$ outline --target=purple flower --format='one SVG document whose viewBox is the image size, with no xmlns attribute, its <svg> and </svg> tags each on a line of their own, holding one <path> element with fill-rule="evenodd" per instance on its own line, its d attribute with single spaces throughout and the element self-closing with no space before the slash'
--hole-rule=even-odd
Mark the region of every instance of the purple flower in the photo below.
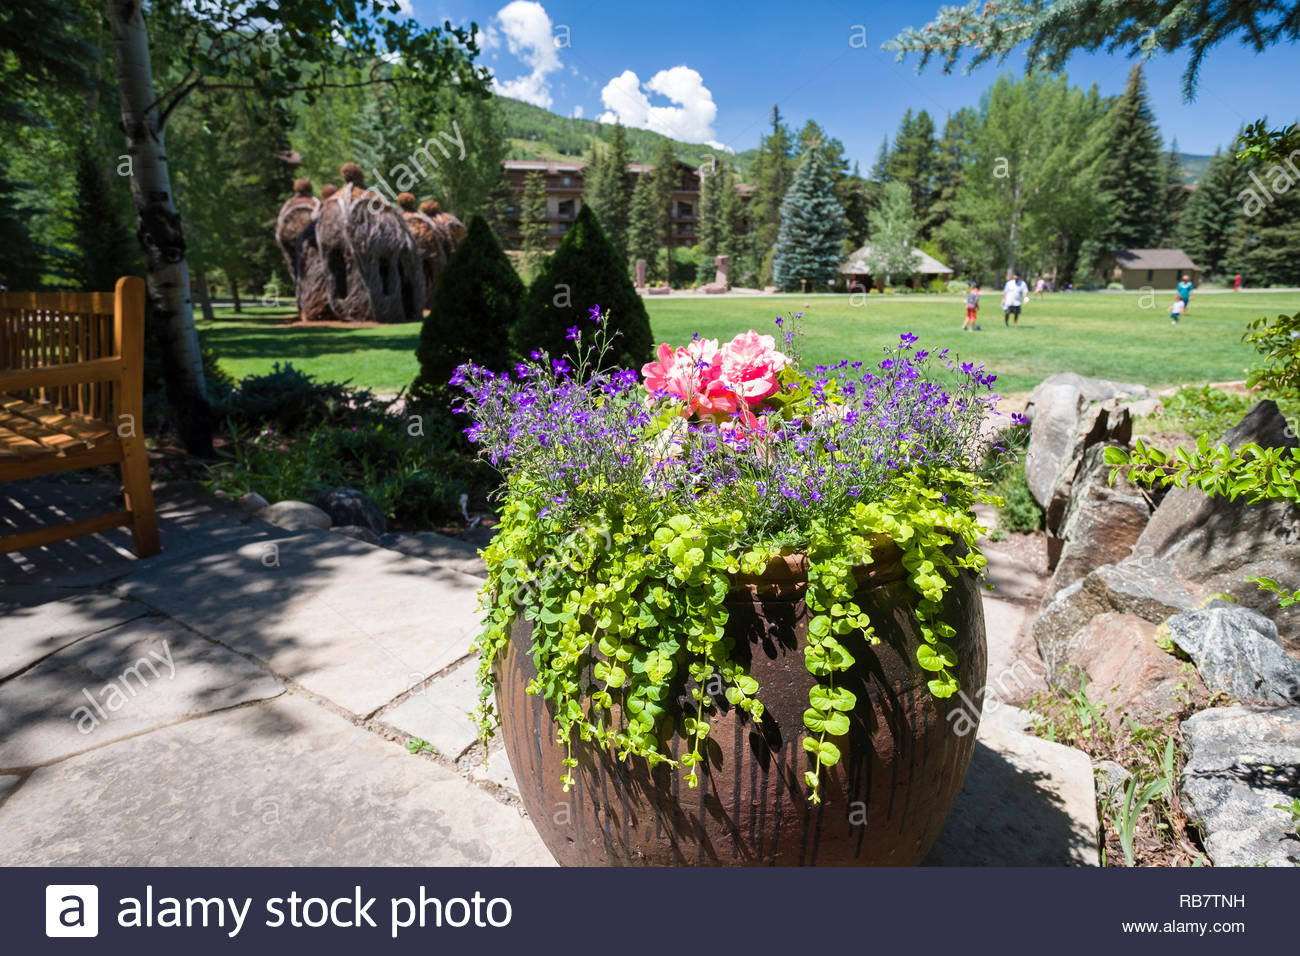
<svg viewBox="0 0 1300 956">
<path fill-rule="evenodd" d="M 579 328 L 576 326 L 567 328 L 566 333 L 566 339 L 573 341 L 578 341 L 581 334 Z"/>
<path fill-rule="evenodd" d="M 602 316 L 599 305 L 593 305 L 589 310 L 589 319 L 592 321 L 600 321 Z"/>
</svg>

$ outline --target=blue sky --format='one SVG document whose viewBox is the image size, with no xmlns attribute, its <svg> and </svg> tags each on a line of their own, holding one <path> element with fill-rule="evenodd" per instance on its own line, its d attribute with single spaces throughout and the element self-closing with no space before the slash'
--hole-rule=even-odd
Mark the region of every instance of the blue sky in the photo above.
<svg viewBox="0 0 1300 956">
<path fill-rule="evenodd" d="M 626 124 L 654 129 L 688 141 L 711 142 L 739 151 L 756 146 L 775 102 L 795 130 L 811 117 L 844 143 L 847 155 L 869 169 L 883 137 L 893 133 L 905 109 L 927 109 L 940 125 L 946 113 L 976 102 L 1001 69 L 1023 70 L 1023 58 L 1012 56 L 1003 68 L 988 63 L 970 74 L 945 74 L 932 64 L 918 76 L 915 59 L 900 63 L 880 46 L 907 26 L 930 22 L 941 1 L 857 4 L 832 2 L 629 3 L 618 0 L 494 0 L 403 0 L 422 22 L 478 23 L 486 49 L 481 62 L 492 70 L 502 91 L 563 114 L 599 118 L 619 115 Z M 1196 101 L 1184 103 L 1179 86 L 1185 60 L 1181 54 L 1150 59 L 1145 70 L 1155 114 L 1167 140 L 1176 135 L 1181 151 L 1206 154 L 1228 145 L 1238 126 L 1265 114 L 1278 125 L 1297 120 L 1295 45 L 1284 45 L 1258 55 L 1231 41 L 1213 50 L 1203 66 Z M 1066 67 L 1072 82 L 1085 87 L 1096 83 L 1104 96 L 1121 92 L 1133 62 L 1123 56 L 1076 55 Z"/>
</svg>

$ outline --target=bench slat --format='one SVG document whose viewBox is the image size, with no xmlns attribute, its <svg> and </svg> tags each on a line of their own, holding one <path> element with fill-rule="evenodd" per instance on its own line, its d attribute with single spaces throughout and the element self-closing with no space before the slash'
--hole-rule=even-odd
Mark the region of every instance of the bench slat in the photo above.
<svg viewBox="0 0 1300 956">
<path fill-rule="evenodd" d="M 41 426 L 75 438 L 91 446 L 114 433 L 112 428 L 108 423 L 89 419 L 71 412 L 65 412 L 49 405 L 41 405 L 25 401 L 17 397 L 0 393 L 0 410 L 20 417 Z"/>
</svg>

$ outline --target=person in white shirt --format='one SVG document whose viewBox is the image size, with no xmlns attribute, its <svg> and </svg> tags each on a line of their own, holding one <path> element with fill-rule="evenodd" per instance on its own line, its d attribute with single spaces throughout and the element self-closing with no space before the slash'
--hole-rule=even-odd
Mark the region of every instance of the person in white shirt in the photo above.
<svg viewBox="0 0 1300 956">
<path fill-rule="evenodd" d="M 1012 273 L 1008 272 L 1002 299 L 1002 308 L 1004 312 L 1004 325 L 1010 326 L 1014 316 L 1014 324 L 1018 326 L 1018 322 L 1022 306 L 1029 296 L 1029 290 L 1027 285 L 1022 279 L 1019 273 Z"/>
</svg>

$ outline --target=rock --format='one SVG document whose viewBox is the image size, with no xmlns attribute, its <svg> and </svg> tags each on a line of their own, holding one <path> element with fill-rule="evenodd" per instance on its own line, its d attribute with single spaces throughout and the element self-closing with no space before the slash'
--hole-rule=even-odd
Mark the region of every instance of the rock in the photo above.
<svg viewBox="0 0 1300 956">
<path fill-rule="evenodd" d="M 358 525 L 333 525 L 329 530 L 372 545 L 379 546 L 381 540 L 370 528 Z"/>
<path fill-rule="evenodd" d="M 299 531 L 311 528 L 328 529 L 332 523 L 329 515 L 313 505 L 301 501 L 285 500 L 270 505 L 255 513 L 257 518 L 290 531 Z"/>
<path fill-rule="evenodd" d="M 1064 457 L 1061 469 L 1057 476 L 1054 489 L 1045 508 L 1045 525 L 1050 532 L 1059 534 L 1063 527 L 1065 512 L 1070 500 L 1072 487 L 1080 469 L 1086 452 L 1099 443 L 1127 446 L 1132 436 L 1132 419 L 1128 412 L 1112 400 L 1089 406 L 1080 416 L 1069 450 Z"/>
<path fill-rule="evenodd" d="M 360 526 L 368 528 L 377 536 L 383 535 L 387 530 L 386 520 L 383 513 L 370 497 L 358 489 L 345 487 L 339 487 L 317 494 L 313 503 L 329 515 L 332 525 L 349 526 Z"/>
<path fill-rule="evenodd" d="M 1044 663 L 1049 684 L 1061 685 L 1069 675 L 1081 632 L 1095 616 L 1109 612 L 1131 614 L 1154 624 L 1162 622 L 1172 615 L 1198 606 L 1210 595 L 1205 589 L 1182 578 L 1169 562 L 1130 559 L 1116 564 L 1104 565 L 1063 589 L 1044 607 L 1032 626 L 1032 634 Z"/>
<path fill-rule="evenodd" d="M 1066 464 L 1080 416 L 1089 403 L 1082 392 L 1072 383 L 1048 386 L 1046 382 L 1035 388 L 1029 409 L 1033 410 L 1025 467 L 1027 482 L 1033 496 L 1040 506 L 1046 508 L 1056 487 L 1057 477 Z"/>
<path fill-rule="evenodd" d="M 1242 605 L 1257 610 L 1278 624 L 1286 648 L 1293 653 L 1300 653 L 1300 604 L 1280 610 L 1275 596 L 1259 590 L 1247 577 L 1267 576 L 1282 583 L 1300 582 L 1300 509 L 1285 502 L 1247 503 L 1244 498 L 1209 497 L 1198 489 L 1173 488 L 1157 508 L 1135 547 L 1134 554 L 1166 559 L 1187 579 L 1206 585 L 1211 591 L 1231 593 Z M 1264 447 L 1296 447 L 1296 441 L 1274 401 L 1262 401 L 1220 439 L 1235 449 L 1250 441 Z"/>
<path fill-rule="evenodd" d="M 1164 405 L 1158 398 L 1151 397 L 1125 403 L 1124 406 L 1134 418 L 1145 418 L 1153 416 L 1163 411 Z"/>
<path fill-rule="evenodd" d="M 1071 385 L 1078 389 L 1090 403 L 1114 399 L 1145 399 L 1152 395 L 1151 390 L 1142 385 L 1085 377 L 1072 372 L 1054 374 L 1045 379 L 1031 394 L 1030 403 L 1034 402 L 1039 389 L 1065 384 Z"/>
<path fill-rule="evenodd" d="M 1103 454 L 1108 445 L 1096 444 L 1088 449 L 1072 482 L 1068 501 L 1061 523 L 1062 550 L 1047 593 L 1053 594 L 1099 567 L 1121 561 L 1129 555 L 1146 525 L 1152 509 L 1140 491 L 1120 476 L 1113 485 L 1109 482 L 1110 467 L 1105 464 Z"/>
<path fill-rule="evenodd" d="M 1081 675 L 1086 676 L 1089 700 L 1104 707 L 1112 727 L 1118 728 L 1126 716 L 1141 724 L 1157 724 L 1181 710 L 1187 702 L 1208 701 L 1208 695 L 1192 667 L 1160 648 L 1156 642 L 1158 625 L 1135 615 L 1109 612 L 1095 617 L 1078 633 L 1068 676 L 1062 675 L 1073 690 L 1079 687 Z"/>
<path fill-rule="evenodd" d="M 1193 659 L 1202 678 L 1210 691 L 1225 693 L 1244 702 L 1277 705 L 1300 705 L 1300 662 L 1288 655 L 1282 646 L 1276 625 L 1266 617 L 1246 608 L 1215 602 L 1217 606 L 1185 612 L 1169 619 L 1167 625 L 1173 642 Z"/>
<path fill-rule="evenodd" d="M 1132 776 L 1130 772 L 1115 760 L 1102 760 L 1093 762 L 1094 773 L 1099 801 L 1106 801 L 1123 787 Z"/>
<path fill-rule="evenodd" d="M 269 507 L 269 502 L 262 496 L 256 492 L 250 491 L 237 499 L 236 503 L 241 509 L 250 513 L 255 513 Z"/>
<path fill-rule="evenodd" d="M 1180 794 L 1183 811 L 1200 830 L 1203 844 L 1214 866 L 1300 865 L 1300 842 L 1294 835 L 1295 821 L 1287 811 L 1276 809 L 1277 804 L 1291 804 L 1300 778 L 1300 707 L 1275 709 L 1239 706 L 1204 710 L 1181 723 L 1188 758 L 1180 778 Z"/>
</svg>

